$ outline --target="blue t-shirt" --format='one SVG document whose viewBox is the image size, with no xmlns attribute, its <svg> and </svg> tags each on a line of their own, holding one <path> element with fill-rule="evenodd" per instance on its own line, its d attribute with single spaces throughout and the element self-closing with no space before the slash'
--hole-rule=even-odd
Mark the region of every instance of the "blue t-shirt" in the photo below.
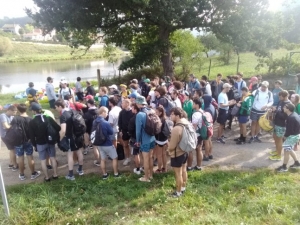
<svg viewBox="0 0 300 225">
<path fill-rule="evenodd" d="M 229 106 L 223 107 L 221 107 L 221 104 L 223 104 L 227 105 L 229 101 L 228 102 L 228 97 L 226 93 L 221 92 L 218 97 L 218 105 L 220 109 L 222 109 L 229 110 Z"/>
<path fill-rule="evenodd" d="M 0 133 L 1 137 L 5 137 L 7 130 L 3 125 L 5 123 L 11 124 L 12 119 L 13 121 L 14 116 L 8 116 L 4 113 L 3 112 L 0 116 Z"/>
<path fill-rule="evenodd" d="M 281 88 L 276 88 L 272 91 L 273 95 L 273 97 L 274 103 L 273 101 L 273 106 L 277 106 L 279 102 L 279 92 L 283 91 L 282 90 Z"/>
</svg>

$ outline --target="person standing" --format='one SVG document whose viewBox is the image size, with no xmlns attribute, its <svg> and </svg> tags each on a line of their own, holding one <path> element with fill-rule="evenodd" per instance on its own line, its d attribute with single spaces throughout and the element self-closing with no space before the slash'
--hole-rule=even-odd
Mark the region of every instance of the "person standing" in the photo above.
<svg viewBox="0 0 300 225">
<path fill-rule="evenodd" d="M 29 123 L 29 129 L 30 137 L 32 144 L 39 154 L 39 158 L 41 161 L 42 170 L 45 176 L 44 181 L 48 182 L 50 179 L 46 162 L 47 157 L 50 157 L 51 162 L 53 171 L 52 179 L 58 179 L 57 170 L 56 152 L 54 144 L 48 144 L 49 137 L 48 136 L 48 129 L 47 127 L 49 123 L 54 129 L 57 133 L 57 137 L 59 137 L 60 126 L 50 117 L 43 115 L 41 106 L 35 102 L 31 106 L 31 110 L 33 111 L 34 117 Z"/>
<path fill-rule="evenodd" d="M 119 129 L 118 122 L 120 113 L 122 109 L 118 106 L 117 105 L 118 103 L 116 98 L 115 97 L 111 97 L 110 99 L 109 97 L 109 106 L 111 110 L 109 112 L 108 117 L 108 121 L 112 127 L 114 132 L 112 136 L 110 137 L 113 144 L 116 149 L 117 147 L 117 142 Z"/>
<path fill-rule="evenodd" d="M 85 94 L 86 96 L 89 95 L 95 96 L 96 94 L 94 87 L 93 87 L 89 81 L 86 81 L 87 89 L 86 87 Z"/>
<path fill-rule="evenodd" d="M 206 95 L 212 96 L 212 92 L 210 82 L 209 84 L 208 77 L 205 75 L 203 75 L 201 79 L 202 80 L 205 82 L 205 87 L 204 85 Z"/>
<path fill-rule="evenodd" d="M 125 158 L 123 165 L 126 166 L 131 162 L 130 155 L 129 141 L 130 137 L 128 131 L 128 126 L 129 122 L 134 115 L 131 108 L 131 101 L 128 99 L 124 99 L 122 102 L 122 109 L 120 113 L 119 112 L 118 123 L 119 132 L 121 139 L 122 137 L 122 142 L 124 150 Z"/>
<path fill-rule="evenodd" d="M 296 154 L 295 155 L 294 146 L 299 142 L 300 138 L 300 117 L 294 112 L 295 108 L 295 106 L 291 103 L 289 103 L 285 105 L 283 109 L 284 111 L 287 115 L 288 116 L 286 120 L 286 130 L 284 136 L 285 141 L 284 142 L 282 146 L 284 150 L 284 156 L 283 165 L 276 169 L 277 172 L 287 172 L 288 170 L 287 165 L 289 160 L 289 156 L 290 156 L 295 160 L 294 164 L 290 166 L 291 169 L 295 169 L 300 168 L 300 164 Z"/>
<path fill-rule="evenodd" d="M 173 90 L 172 94 L 171 92 L 171 97 L 175 104 L 175 108 L 176 107 L 182 108 L 182 105 L 180 100 L 178 96 L 179 96 L 179 92 L 177 90 Z"/>
<path fill-rule="evenodd" d="M 211 84 L 212 97 L 217 100 L 219 95 L 222 91 L 223 89 L 223 85 L 224 83 L 222 81 L 222 74 L 218 74 L 216 78 L 216 80 L 212 81 Z"/>
<path fill-rule="evenodd" d="M 253 92 L 259 88 L 258 82 L 258 78 L 254 76 L 255 77 L 253 77 L 248 81 L 250 82 L 249 87 L 249 91 L 252 92 Z"/>
<path fill-rule="evenodd" d="M 61 88 L 58 91 L 58 95 L 60 99 L 64 100 L 67 95 L 71 96 L 72 100 L 74 101 L 71 102 L 76 102 L 75 99 L 74 93 L 72 89 L 68 87 L 68 82 L 66 80 L 62 80 L 60 84 L 61 84 Z"/>
<path fill-rule="evenodd" d="M 51 77 L 47 77 L 47 81 L 48 83 L 46 85 L 46 92 L 49 102 L 49 104 L 51 109 L 55 109 L 55 108 L 54 104 L 57 99 L 53 84 L 53 78 Z"/>
<path fill-rule="evenodd" d="M 83 89 L 81 83 L 81 77 L 77 77 L 77 81 L 75 85 L 75 93 L 77 97 L 78 101 L 82 102 L 83 100 L 84 95 L 83 93 Z"/>
<path fill-rule="evenodd" d="M 224 130 L 225 125 L 228 118 L 228 113 L 229 107 L 237 103 L 236 102 L 235 100 L 228 101 L 228 97 L 227 94 L 232 86 L 228 83 L 226 83 L 223 85 L 223 89 L 221 93 L 219 94 L 218 99 L 219 114 L 218 115 L 217 122 L 219 123 L 217 141 L 218 143 L 222 143 L 225 144 L 225 142 L 222 138 Z"/>
<path fill-rule="evenodd" d="M 275 87 L 272 92 L 274 101 L 273 104 L 273 106 L 277 107 L 279 102 L 280 102 L 280 100 L 279 93 L 284 90 L 281 88 L 282 82 L 283 81 L 278 80 L 276 81 L 275 82 Z"/>
<path fill-rule="evenodd" d="M 278 101 L 276 108 L 274 105 L 271 110 L 275 113 L 275 117 L 273 121 L 274 123 L 274 130 L 273 137 L 275 142 L 276 150 L 271 152 L 270 160 L 277 161 L 281 160 L 281 156 L 282 150 L 283 139 L 286 129 L 286 120 L 288 116 L 287 115 L 284 111 L 284 106 L 290 103 L 291 103 L 288 98 L 288 92 L 284 90 L 284 91 L 279 92 L 278 97 L 279 95 L 279 103 Z"/>
<path fill-rule="evenodd" d="M 237 90 L 239 94 L 239 98 L 243 97 L 242 96 L 242 89 L 243 87 L 247 87 L 247 85 L 245 81 L 243 79 L 243 73 L 239 72 L 237 74 L 237 80 L 236 80 L 234 85 Z M 235 99 L 238 101 L 241 99 Z"/>
<path fill-rule="evenodd" d="M 100 98 L 99 104 L 99 108 L 103 106 L 108 108 L 109 106 L 109 98 L 107 94 L 108 94 L 108 89 L 105 87 L 100 87 L 99 91 L 99 95 L 101 99 Z"/>
<path fill-rule="evenodd" d="M 5 137 L 8 130 L 11 126 L 11 123 L 13 119 L 17 112 L 17 110 L 16 106 L 12 105 L 11 105 L 7 108 L 6 112 L 1 114 L 0 117 L 0 132 L 2 141 L 3 141 L 7 148 L 10 152 L 10 163 L 8 167 L 9 168 L 13 170 L 11 171 L 17 171 L 18 167 L 18 165 L 16 159 L 16 154 L 15 149 L 13 145 L 9 143 L 9 140 L 6 140 Z"/>
<path fill-rule="evenodd" d="M 200 88 L 200 83 L 197 78 L 196 78 L 194 74 L 190 74 L 189 76 L 188 91 L 193 95 L 196 90 L 200 90 L 201 86 Z"/>
<path fill-rule="evenodd" d="M 171 195 L 174 197 L 179 197 L 183 194 L 182 193 L 186 191 L 187 180 L 188 176 L 187 171 L 187 165 L 188 153 L 186 152 L 182 149 L 180 149 L 179 144 L 182 138 L 183 134 L 183 126 L 177 126 L 175 125 L 182 124 L 184 125 L 190 123 L 185 119 L 184 118 L 184 111 L 181 109 L 176 107 L 176 108 L 171 109 L 171 113 L 170 118 L 174 123 L 174 127 L 171 132 L 171 136 L 168 148 L 168 151 L 171 158 L 171 166 L 174 170 L 175 174 L 176 185 L 176 189 L 174 193 Z"/>
<path fill-rule="evenodd" d="M 192 96 L 188 91 L 184 91 L 184 97 L 183 110 L 187 113 L 188 119 L 188 121 L 191 121 L 192 117 L 193 109 L 193 105 Z"/>
<path fill-rule="evenodd" d="M 61 126 L 60 137 L 60 141 L 61 143 L 64 138 L 68 144 L 67 155 L 68 163 L 68 167 L 69 171 L 67 176 L 65 178 L 69 180 L 75 180 L 74 174 L 73 173 L 74 161 L 73 157 L 73 153 L 77 155 L 79 165 L 77 171 L 77 172 L 80 176 L 85 174 L 84 173 L 82 168 L 83 166 L 83 157 L 82 150 L 83 146 L 84 138 L 83 136 L 74 138 L 76 137 L 75 136 L 73 132 L 73 126 L 74 126 L 72 117 L 74 116 L 73 112 L 69 109 L 65 107 L 65 104 L 63 100 L 59 99 L 55 103 L 56 110 L 60 113 L 60 122 Z"/>
<path fill-rule="evenodd" d="M 153 178 L 153 150 L 155 146 L 155 136 L 152 136 L 146 133 L 145 129 L 144 129 L 146 125 L 146 117 L 147 117 L 146 113 L 150 110 L 147 106 L 147 102 L 143 96 L 139 96 L 136 100 L 137 105 L 140 110 L 136 117 L 136 141 L 137 141 L 136 145 L 138 148 L 139 146 L 142 153 L 144 161 L 144 170 L 145 176 L 140 178 L 139 181 L 145 182 L 149 182 L 151 181 L 149 180 Z"/>
<path fill-rule="evenodd" d="M 156 107 L 156 101 L 155 90 L 157 85 L 156 84 L 153 80 L 150 84 L 151 88 L 149 93 L 147 97 L 147 101 L 151 107 L 151 108 L 155 109 Z"/>
</svg>

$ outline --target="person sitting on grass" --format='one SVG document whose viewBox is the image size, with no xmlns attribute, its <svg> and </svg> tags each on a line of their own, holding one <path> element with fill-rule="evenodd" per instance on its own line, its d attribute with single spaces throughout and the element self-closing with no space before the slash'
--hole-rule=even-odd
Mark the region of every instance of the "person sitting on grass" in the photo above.
<svg viewBox="0 0 300 225">
<path fill-rule="evenodd" d="M 300 138 L 300 117 L 294 112 L 295 110 L 295 106 L 291 103 L 287 103 L 283 108 L 284 112 L 288 115 L 286 122 L 286 130 L 284 136 L 285 141 L 284 142 L 282 146 L 284 150 L 284 156 L 283 165 L 276 169 L 277 172 L 287 172 L 288 170 L 287 166 L 289 159 L 289 155 L 290 157 L 291 155 L 294 160 L 294 164 L 289 167 L 292 169 L 296 169 L 300 168 L 300 164 L 296 154 L 295 155 L 294 146 L 299 142 Z"/>
</svg>

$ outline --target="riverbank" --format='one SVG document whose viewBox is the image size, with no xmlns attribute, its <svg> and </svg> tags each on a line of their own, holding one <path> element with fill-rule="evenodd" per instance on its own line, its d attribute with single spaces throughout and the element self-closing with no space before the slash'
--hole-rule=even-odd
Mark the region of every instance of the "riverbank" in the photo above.
<svg viewBox="0 0 300 225">
<path fill-rule="evenodd" d="M 44 44 L 39 43 L 17 42 L 12 42 L 13 47 L 12 51 L 6 54 L 0 58 L 0 63 L 7 63 L 26 62 L 30 62 L 53 61 L 71 60 L 86 59 L 99 59 L 104 58 L 103 52 L 104 54 L 103 48 L 92 48 L 85 54 L 84 49 L 80 50 L 76 50 L 72 55 L 71 53 L 73 49 L 66 45 Z M 117 56 L 121 57 L 126 54 L 118 48 L 115 53 Z"/>
</svg>

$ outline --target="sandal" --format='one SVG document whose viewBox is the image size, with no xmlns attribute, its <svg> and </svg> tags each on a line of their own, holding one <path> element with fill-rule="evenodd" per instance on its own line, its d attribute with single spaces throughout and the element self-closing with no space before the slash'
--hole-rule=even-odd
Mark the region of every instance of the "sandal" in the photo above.
<svg viewBox="0 0 300 225">
<path fill-rule="evenodd" d="M 47 180 L 45 176 L 44 181 L 46 182 L 50 182 L 51 179 L 49 177 Z"/>
<path fill-rule="evenodd" d="M 164 173 L 166 173 L 168 171 L 164 168 L 162 168 L 161 172 Z"/>
<path fill-rule="evenodd" d="M 150 182 L 150 179 L 146 180 L 145 177 L 141 177 L 140 179 L 139 177 L 139 181 L 144 182 Z"/>
<path fill-rule="evenodd" d="M 157 173 L 162 173 L 162 170 L 158 169 L 154 172 Z"/>
</svg>

